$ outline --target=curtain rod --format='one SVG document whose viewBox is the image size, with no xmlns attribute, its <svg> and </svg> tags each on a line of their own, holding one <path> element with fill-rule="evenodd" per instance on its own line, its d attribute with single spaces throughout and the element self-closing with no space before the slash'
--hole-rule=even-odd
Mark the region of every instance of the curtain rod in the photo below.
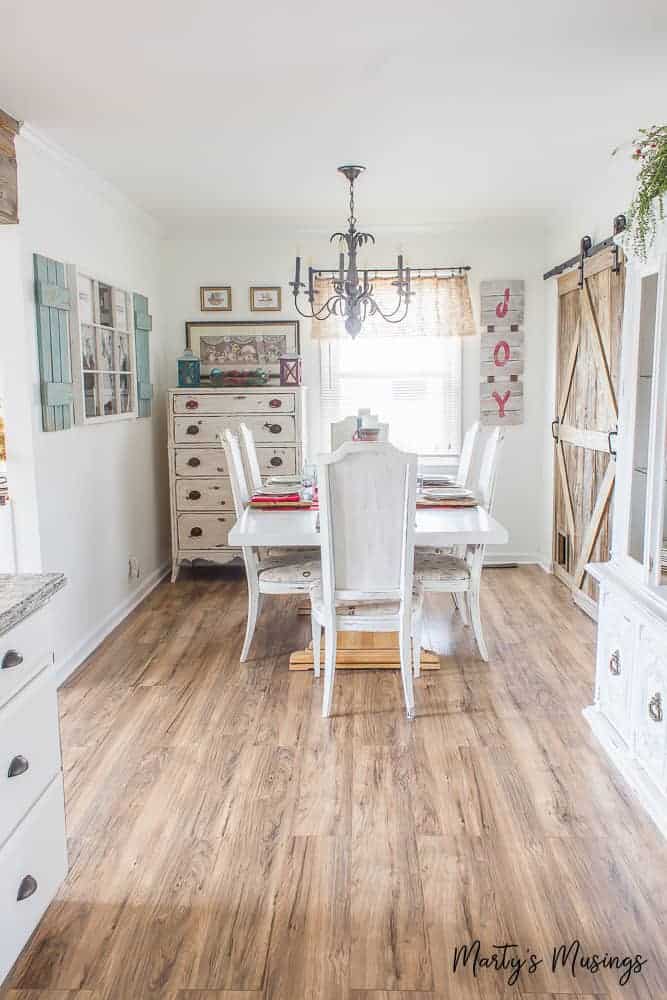
<svg viewBox="0 0 667 1000">
<path fill-rule="evenodd" d="M 471 270 L 471 266 L 467 265 L 445 266 L 438 267 L 432 266 L 421 267 L 409 265 L 409 268 L 412 274 L 416 272 L 436 271 L 467 272 Z M 365 267 L 359 266 L 357 269 L 359 273 L 366 271 L 374 273 L 390 272 L 395 273 L 397 267 Z M 337 268 L 313 268 L 313 274 L 338 274 L 339 272 Z"/>
</svg>

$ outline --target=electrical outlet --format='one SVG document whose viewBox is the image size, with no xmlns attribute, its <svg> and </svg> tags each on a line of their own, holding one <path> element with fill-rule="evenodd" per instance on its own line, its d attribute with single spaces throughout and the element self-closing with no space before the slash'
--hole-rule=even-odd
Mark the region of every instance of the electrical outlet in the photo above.
<svg viewBox="0 0 667 1000">
<path fill-rule="evenodd" d="M 129 578 L 140 578 L 140 567 L 138 559 L 134 556 L 129 556 Z"/>
</svg>

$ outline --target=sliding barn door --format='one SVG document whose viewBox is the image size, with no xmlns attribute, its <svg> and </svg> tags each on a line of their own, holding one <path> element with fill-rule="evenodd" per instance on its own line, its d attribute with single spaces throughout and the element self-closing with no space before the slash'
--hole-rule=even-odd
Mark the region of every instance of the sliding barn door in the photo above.
<svg viewBox="0 0 667 1000">
<path fill-rule="evenodd" d="M 615 271 L 615 255 L 609 250 L 592 257 L 585 265 L 583 288 L 579 288 L 579 270 L 563 275 L 558 282 L 559 306 L 556 401 L 556 417 L 552 429 L 555 443 L 554 546 L 553 560 L 555 574 L 570 587 L 577 604 L 596 618 L 597 585 L 585 571 L 586 562 L 607 560 L 610 556 L 612 499 L 616 467 L 613 453 L 618 419 L 618 385 L 624 282 L 623 262 Z"/>
</svg>

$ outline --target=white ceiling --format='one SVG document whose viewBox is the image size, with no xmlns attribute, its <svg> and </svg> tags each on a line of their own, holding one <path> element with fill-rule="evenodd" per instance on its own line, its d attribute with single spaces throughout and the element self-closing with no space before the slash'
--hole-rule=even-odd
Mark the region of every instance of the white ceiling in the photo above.
<svg viewBox="0 0 667 1000">
<path fill-rule="evenodd" d="M 508 3 L 442 0 L 335 2 L 292 0 L 229 3 L 225 0 L 70 0 L 62 4 L 2 0 L 3 56 L 0 66 L 0 106 L 85 161 L 168 227 L 200 229 L 226 219 L 287 219 L 316 224 L 345 218 L 345 184 L 334 172 L 339 162 L 365 162 L 369 172 L 358 184 L 358 214 L 362 223 L 427 224 L 489 216 L 546 216 L 565 207 L 582 184 L 611 170 L 610 151 L 641 126 L 664 121 L 667 92 L 667 3 L 663 0 L 512 0 Z"/>
</svg>

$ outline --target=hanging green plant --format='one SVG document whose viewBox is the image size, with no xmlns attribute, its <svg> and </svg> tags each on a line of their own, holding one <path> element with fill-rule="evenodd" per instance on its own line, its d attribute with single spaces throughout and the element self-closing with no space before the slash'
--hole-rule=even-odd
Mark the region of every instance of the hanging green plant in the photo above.
<svg viewBox="0 0 667 1000">
<path fill-rule="evenodd" d="M 632 158 L 639 162 L 640 166 L 637 178 L 637 186 L 628 213 L 628 221 L 634 254 L 645 260 L 654 238 L 658 221 L 665 219 L 664 198 L 667 191 L 667 124 L 639 130 L 638 137 L 632 144 Z M 623 146 L 613 152 L 618 152 Z"/>
</svg>

